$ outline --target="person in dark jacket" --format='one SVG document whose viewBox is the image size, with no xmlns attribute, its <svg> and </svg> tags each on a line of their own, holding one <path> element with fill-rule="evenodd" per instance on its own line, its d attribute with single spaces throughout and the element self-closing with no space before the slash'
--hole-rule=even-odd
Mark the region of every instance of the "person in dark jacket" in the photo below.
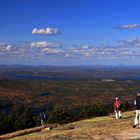
<svg viewBox="0 0 140 140">
<path fill-rule="evenodd" d="M 136 128 L 136 126 L 138 123 L 140 128 L 140 90 L 138 91 L 137 92 L 137 97 L 135 99 L 134 104 L 136 107 L 136 113 L 134 123 L 133 128 Z"/>
<path fill-rule="evenodd" d="M 41 112 L 40 115 L 40 119 L 41 125 L 44 125 L 45 123 L 46 118 L 46 114 L 43 112 Z"/>
</svg>

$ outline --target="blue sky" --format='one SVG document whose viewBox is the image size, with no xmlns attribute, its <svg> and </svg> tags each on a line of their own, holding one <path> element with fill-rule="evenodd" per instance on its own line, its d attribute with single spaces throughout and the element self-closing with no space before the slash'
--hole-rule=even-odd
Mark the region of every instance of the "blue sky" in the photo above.
<svg viewBox="0 0 140 140">
<path fill-rule="evenodd" d="M 140 15 L 139 17 L 140 10 L 139 6 L 140 2 L 139 0 L 0 0 L 0 60 L 1 60 L 0 64 L 12 64 L 47 65 L 139 65 L 140 63 Z"/>
</svg>

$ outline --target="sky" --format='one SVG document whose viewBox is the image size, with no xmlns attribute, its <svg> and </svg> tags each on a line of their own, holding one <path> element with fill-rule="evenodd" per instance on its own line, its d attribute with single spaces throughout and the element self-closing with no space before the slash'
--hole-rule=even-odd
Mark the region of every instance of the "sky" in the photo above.
<svg viewBox="0 0 140 140">
<path fill-rule="evenodd" d="M 139 17 L 140 10 L 139 6 L 140 4 L 140 0 L 0 0 L 0 65 L 10 65 L 14 64 L 31 65 L 140 65 L 140 15 Z"/>
</svg>

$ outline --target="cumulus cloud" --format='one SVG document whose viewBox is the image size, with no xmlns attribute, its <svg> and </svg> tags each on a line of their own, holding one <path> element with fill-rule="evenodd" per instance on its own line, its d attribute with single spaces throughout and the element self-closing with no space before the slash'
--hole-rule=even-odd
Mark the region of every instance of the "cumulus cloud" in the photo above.
<svg viewBox="0 0 140 140">
<path fill-rule="evenodd" d="M 59 32 L 57 28 L 53 28 L 47 27 L 48 28 L 43 28 L 39 29 L 35 28 L 32 30 L 32 34 L 42 34 L 51 35 L 55 35 L 59 34 Z"/>
<path fill-rule="evenodd" d="M 39 57 L 43 57 L 45 54 L 45 56 L 48 55 L 53 55 L 55 58 L 55 54 L 57 57 L 58 55 L 63 53 L 64 52 L 63 48 L 62 50 L 59 44 L 57 44 L 50 42 L 42 41 L 44 42 L 33 42 L 29 44 L 28 43 L 18 44 L 8 44 L 0 43 L 0 56 L 11 57 L 18 57 L 23 58 L 21 57 L 31 58 L 35 58 L 33 59 L 37 58 L 38 59 Z"/>
<path fill-rule="evenodd" d="M 13 45 L 7 45 L 6 48 L 7 51 L 10 51 L 12 46 Z"/>
<path fill-rule="evenodd" d="M 136 37 L 138 38 L 134 38 L 122 41 L 122 45 L 124 46 L 131 47 L 135 48 L 133 47 L 139 47 L 140 49 L 140 38 Z"/>
<path fill-rule="evenodd" d="M 60 49 L 55 49 L 45 48 L 40 51 L 43 52 L 45 54 L 62 54 L 64 51 Z"/>
<path fill-rule="evenodd" d="M 45 47 L 49 47 L 53 48 L 60 47 L 60 44 L 55 44 L 51 42 L 42 41 L 40 42 L 32 42 L 31 45 L 32 49 L 33 47 L 40 48 Z"/>
<path fill-rule="evenodd" d="M 120 46 L 120 44 L 116 45 L 108 45 L 92 46 L 87 46 L 86 44 L 86 48 L 84 44 L 82 47 L 82 45 L 78 47 L 77 46 L 75 47 L 69 48 L 65 50 L 65 54 L 64 57 L 79 58 L 85 59 L 94 58 L 98 59 L 103 58 L 112 59 L 117 58 L 115 59 L 120 58 L 132 57 L 137 55 L 138 56 L 136 53 L 137 51 L 135 48 L 135 52 L 134 54 L 134 50 L 131 49 L 131 47 L 128 47 L 130 46 L 122 43 Z M 140 49 L 138 49 L 139 50 L 140 52 Z"/>
<path fill-rule="evenodd" d="M 127 29 L 125 30 L 130 29 L 140 28 L 140 24 L 127 24 L 123 25 L 117 26 L 114 28 L 119 29 Z"/>
<path fill-rule="evenodd" d="M 93 45 L 85 45 L 87 44 L 79 45 L 74 45 L 70 47 L 63 47 L 59 44 L 56 44 L 52 42 L 43 41 L 39 42 L 26 43 L 20 44 L 8 44 L 0 43 L 0 56 L 17 56 L 21 58 L 24 57 L 28 58 L 32 58 L 36 59 L 46 57 L 46 58 L 50 56 L 52 58 L 58 58 L 58 57 L 62 59 L 71 59 L 71 58 L 76 60 L 81 59 L 91 59 L 112 59 L 129 58 L 140 57 L 140 38 L 131 38 L 133 39 L 124 40 L 114 45 L 107 44 L 105 45 L 97 45 L 99 46 Z"/>
<path fill-rule="evenodd" d="M 4 43 L 6 44 L 2 43 L 4 44 L 0 44 L 0 56 L 11 57 L 16 56 L 14 57 L 21 56 L 19 57 L 23 56 L 26 56 L 29 49 L 29 46 L 25 45 L 25 46 L 21 44 L 8 44 Z"/>
</svg>

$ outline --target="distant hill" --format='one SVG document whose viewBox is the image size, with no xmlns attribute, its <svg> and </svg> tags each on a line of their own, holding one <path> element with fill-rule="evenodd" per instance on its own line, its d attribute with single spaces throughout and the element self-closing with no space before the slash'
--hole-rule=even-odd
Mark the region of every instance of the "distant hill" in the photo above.
<svg viewBox="0 0 140 140">
<path fill-rule="evenodd" d="M 140 66 L 110 66 L 112 65 L 108 66 L 103 65 L 101 66 L 96 65 L 94 66 L 87 65 L 75 66 L 47 66 L 39 65 L 35 66 L 31 65 L 0 65 L 0 79 L 5 79 L 3 78 L 10 79 L 17 79 L 17 75 L 19 80 L 19 75 L 20 76 L 22 76 L 20 79 L 28 79 L 29 77 L 26 76 L 45 76 L 60 78 L 62 77 L 65 78 L 77 78 L 84 79 L 82 78 L 89 79 L 105 79 L 103 78 L 115 79 L 122 80 L 120 79 L 127 80 L 140 80 Z M 23 77 L 23 76 L 25 76 L 27 77 Z"/>
<path fill-rule="evenodd" d="M 9 139 L 10 140 L 93 140 L 91 139 L 100 140 L 136 140 L 140 139 L 140 129 L 136 128 L 137 129 L 132 128 L 133 123 L 135 115 L 134 111 L 130 111 L 128 112 L 124 112 L 123 114 L 123 118 L 120 120 L 115 120 L 114 115 L 107 116 L 103 117 L 99 117 L 88 119 L 83 120 L 72 123 L 67 124 L 58 126 L 53 128 L 50 130 L 49 130 L 45 128 L 38 132 L 16 137 Z M 4 136 L 2 136 L 0 138 L 3 138 L 4 140 Z M 14 133 L 10 134 L 13 135 Z M 35 129 L 37 128 L 32 128 Z M 26 130 L 21 130 L 24 131 Z"/>
</svg>

